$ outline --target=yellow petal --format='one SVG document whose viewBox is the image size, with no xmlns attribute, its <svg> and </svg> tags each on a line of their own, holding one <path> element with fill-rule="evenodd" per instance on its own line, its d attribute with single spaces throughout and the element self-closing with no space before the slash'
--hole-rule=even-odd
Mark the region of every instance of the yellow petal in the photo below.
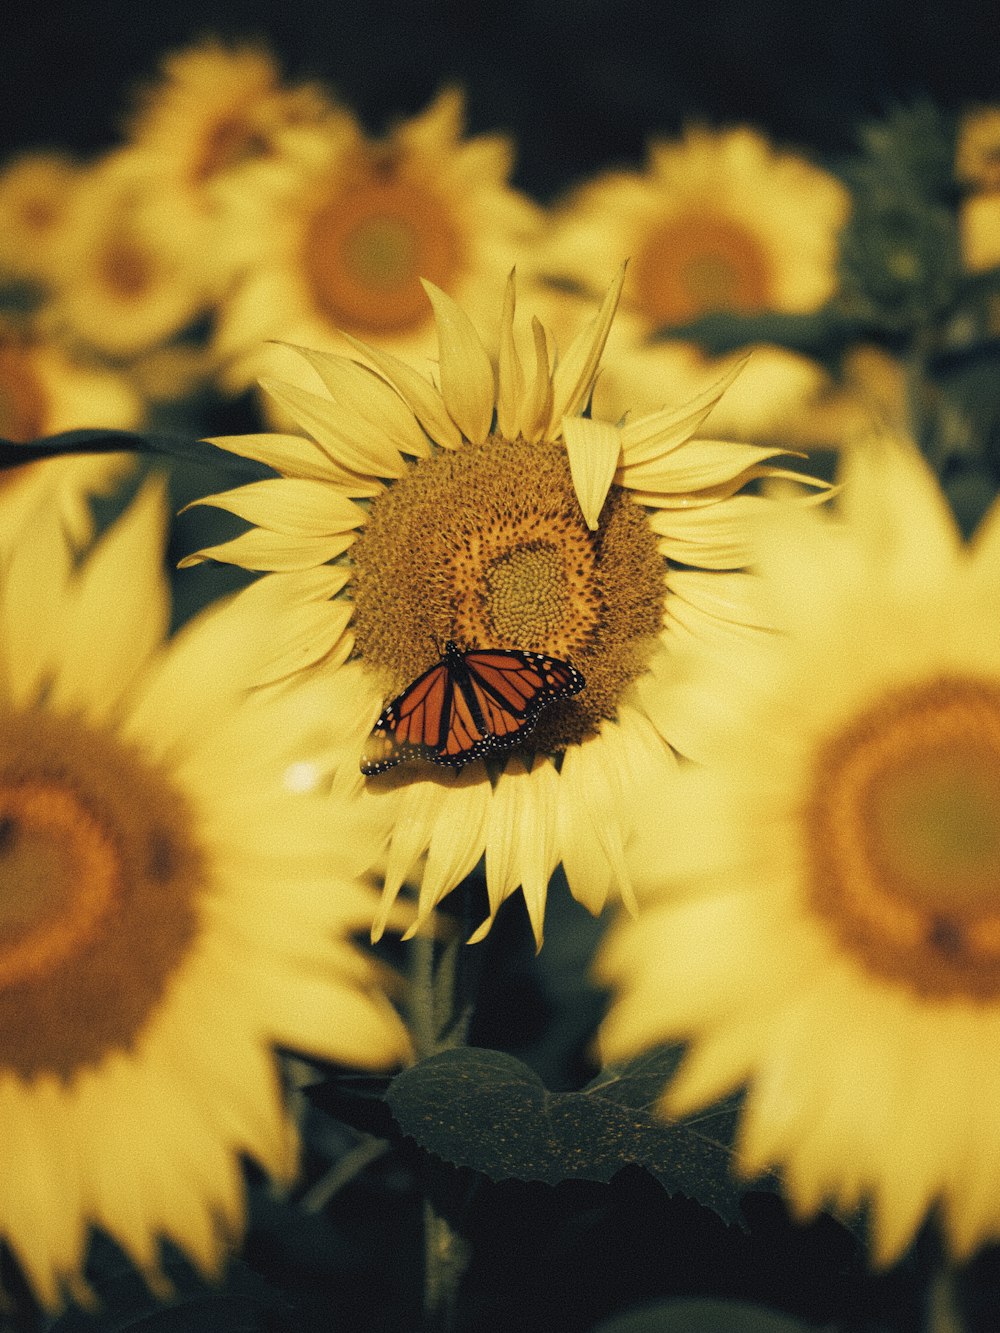
<svg viewBox="0 0 1000 1333">
<path fill-rule="evenodd" d="M 455 448 L 461 446 L 462 434 L 452 420 L 437 389 L 411 366 L 381 349 L 376 349 L 345 333 L 344 339 L 377 369 L 408 405 L 431 439 L 442 447 Z"/>
<path fill-rule="evenodd" d="M 951 509 L 927 463 L 912 442 L 892 436 L 865 439 L 844 451 L 839 479 L 842 483 L 841 511 L 849 527 L 864 541 L 873 561 L 891 561 L 898 567 L 910 570 L 915 584 L 935 580 L 954 566 L 963 542 Z"/>
<path fill-rule="evenodd" d="M 609 423 L 588 418 L 568 416 L 563 418 L 563 428 L 573 485 L 587 526 L 592 532 L 597 530 L 599 517 L 622 455 L 620 433 L 617 427 Z"/>
<path fill-rule="evenodd" d="M 767 459 L 788 452 L 779 448 L 772 448 L 720 441 L 689 440 L 683 448 L 666 458 L 650 460 L 642 464 L 622 466 L 619 482 L 634 489 L 673 494 L 682 494 L 706 489 L 739 478 L 743 484 L 750 479 L 750 469 Z"/>
<path fill-rule="evenodd" d="M 473 870 L 482 856 L 486 841 L 487 818 L 490 802 L 490 786 L 481 764 L 473 763 L 463 768 L 449 788 L 448 817 L 438 821 L 432 832 L 421 882 L 418 906 L 418 919 L 423 920 L 427 918 L 435 905 Z"/>
<path fill-rule="evenodd" d="M 650 528 L 662 536 L 658 546 L 662 553 L 681 563 L 715 569 L 733 569 L 749 565 L 751 556 L 751 536 L 755 526 L 766 513 L 770 512 L 774 502 L 759 496 L 737 495 L 715 506 L 692 509 L 659 510 L 649 515 Z"/>
<path fill-rule="evenodd" d="M 60 663 L 51 684 L 51 701 L 56 708 L 77 708 L 96 721 L 110 714 L 163 643 L 169 623 L 169 595 L 161 560 L 166 524 L 165 486 L 162 478 L 147 482 L 123 516 L 108 530 L 81 567 L 65 609 L 60 631 Z"/>
<path fill-rule="evenodd" d="M 209 438 L 207 442 L 240 456 L 250 458 L 268 465 L 284 476 L 332 483 L 349 496 L 375 496 L 385 488 L 377 479 L 358 475 L 335 463 L 313 440 L 293 435 L 274 433 L 216 437 Z"/>
<path fill-rule="evenodd" d="M 524 394 L 524 376 L 513 334 L 513 324 L 515 308 L 515 284 L 513 270 L 508 278 L 505 290 L 500 324 L 497 405 L 497 429 L 501 435 L 511 440 L 516 438 L 519 428 L 519 414 Z"/>
<path fill-rule="evenodd" d="M 16 706 L 34 704 L 58 657 L 65 602 L 68 596 L 73 555 L 62 528 L 58 504 L 52 492 L 39 492 L 39 503 L 30 517 L 30 540 L 7 531 L 0 532 L 2 564 L 0 571 L 0 681 Z M 39 615 L 39 607 L 45 607 L 45 615 Z"/>
<path fill-rule="evenodd" d="M 405 474 L 407 465 L 399 452 L 382 432 L 367 430 L 359 423 L 343 412 L 329 399 L 295 386 L 261 377 L 261 387 L 292 414 L 295 419 L 330 455 L 336 463 L 353 472 L 373 477 L 399 478 Z"/>
<path fill-rule="evenodd" d="M 211 505 L 236 515 L 267 531 L 295 536 L 320 538 L 359 527 L 365 520 L 365 511 L 340 492 L 325 482 L 296 478 L 281 478 L 257 481 L 225 492 L 199 498 L 187 506 Z"/>
<path fill-rule="evenodd" d="M 209 559 L 240 566 L 248 570 L 271 571 L 305 570 L 325 563 L 345 551 L 353 542 L 354 538 L 351 532 L 325 539 L 310 537 L 297 539 L 287 534 L 274 534 L 258 528 L 253 528 L 233 539 L 195 552 L 179 561 L 178 568 L 188 568 Z"/>
<path fill-rule="evenodd" d="M 626 422 L 622 428 L 622 444 L 625 468 L 660 459 L 692 436 L 704 421 L 725 390 L 744 366 L 748 358 L 744 358 L 723 377 L 700 394 L 675 408 L 664 409 Z"/>
<path fill-rule="evenodd" d="M 494 372 L 490 359 L 471 320 L 455 301 L 433 283 L 421 280 L 433 306 L 438 333 L 441 393 L 451 418 L 470 442 L 480 442 L 486 439 L 492 426 L 495 396 Z"/>
<path fill-rule="evenodd" d="M 531 385 L 525 392 L 520 411 L 520 432 L 528 442 L 536 442 L 542 438 L 548 428 L 552 413 L 553 391 L 548 342 L 546 332 L 540 321 L 533 315 L 531 325 L 535 356 L 535 368 Z"/>
<path fill-rule="evenodd" d="M 294 345 L 294 349 L 313 366 L 338 409 L 345 414 L 363 424 L 364 429 L 386 437 L 399 452 L 418 457 L 426 457 L 430 451 L 427 437 L 410 410 L 397 393 L 374 371 L 347 357 Z"/>
<path fill-rule="evenodd" d="M 354 638 L 347 631 L 353 612 L 353 605 L 344 598 L 333 602 L 311 603 L 283 609 L 273 622 L 272 651 L 263 657 L 254 682 L 263 685 L 273 683 L 322 662 L 325 668 L 332 669 L 346 660 L 353 646 Z"/>
<path fill-rule="evenodd" d="M 609 289 L 595 318 L 575 338 L 568 349 L 565 358 L 557 365 L 553 378 L 553 399 L 550 422 L 545 438 L 556 438 L 564 416 L 578 414 L 589 398 L 607 338 L 618 304 L 625 275 L 624 264 Z"/>
</svg>

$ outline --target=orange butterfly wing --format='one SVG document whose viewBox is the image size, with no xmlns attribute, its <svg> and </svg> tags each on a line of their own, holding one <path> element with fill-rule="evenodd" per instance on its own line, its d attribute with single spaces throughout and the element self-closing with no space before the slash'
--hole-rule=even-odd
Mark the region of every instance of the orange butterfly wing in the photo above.
<svg viewBox="0 0 1000 1333">
<path fill-rule="evenodd" d="M 566 661 L 526 650 L 472 649 L 464 652 L 449 640 L 444 657 L 388 704 L 374 726 L 361 760 L 361 772 L 372 777 L 407 759 L 417 758 L 458 768 L 482 755 L 514 745 L 520 735 L 532 727 L 540 710 L 549 702 L 578 693 L 584 686 L 584 677 Z"/>
<path fill-rule="evenodd" d="M 436 752 L 445 736 L 445 718 L 450 709 L 449 700 L 454 688 L 444 658 L 420 676 L 386 706 L 374 725 L 361 757 L 361 772 L 367 776 L 373 776 L 408 758 L 429 758 Z"/>
</svg>

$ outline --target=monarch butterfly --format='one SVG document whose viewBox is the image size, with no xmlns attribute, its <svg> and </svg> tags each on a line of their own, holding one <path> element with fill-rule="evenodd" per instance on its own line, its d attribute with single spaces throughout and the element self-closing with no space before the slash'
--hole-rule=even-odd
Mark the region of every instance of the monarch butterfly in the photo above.
<svg viewBox="0 0 1000 1333">
<path fill-rule="evenodd" d="M 566 661 L 536 651 L 497 649 L 460 649 L 454 641 L 447 641 L 443 657 L 388 703 L 373 727 L 360 764 L 362 774 L 374 777 L 406 759 L 417 758 L 457 768 L 483 755 L 515 745 L 534 724 L 541 709 L 550 702 L 579 693 L 585 684 L 582 674 Z"/>
</svg>

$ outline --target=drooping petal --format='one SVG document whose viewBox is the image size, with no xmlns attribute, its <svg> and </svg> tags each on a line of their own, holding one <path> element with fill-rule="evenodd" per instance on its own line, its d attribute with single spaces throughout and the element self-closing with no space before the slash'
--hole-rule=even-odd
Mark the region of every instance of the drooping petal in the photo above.
<svg viewBox="0 0 1000 1333">
<path fill-rule="evenodd" d="M 563 418 L 563 430 L 573 483 L 586 524 L 591 531 L 597 531 L 599 516 L 618 467 L 621 454 L 621 442 L 619 429 L 609 423 L 587 418 L 567 416 Z"/>
</svg>

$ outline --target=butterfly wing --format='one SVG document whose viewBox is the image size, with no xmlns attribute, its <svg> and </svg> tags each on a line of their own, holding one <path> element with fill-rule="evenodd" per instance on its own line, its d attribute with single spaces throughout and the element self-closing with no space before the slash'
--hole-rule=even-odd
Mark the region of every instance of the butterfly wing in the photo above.
<svg viewBox="0 0 1000 1333">
<path fill-rule="evenodd" d="M 409 758 L 435 758 L 448 732 L 447 720 L 450 715 L 455 686 L 444 658 L 418 677 L 386 706 L 374 725 L 361 757 L 361 772 L 367 776 L 374 776 Z"/>
<path fill-rule="evenodd" d="M 465 655 L 464 664 L 470 687 L 489 734 L 499 749 L 515 743 L 517 736 L 532 726 L 540 710 L 549 702 L 579 693 L 584 688 L 584 677 L 570 663 L 548 655 L 522 650 L 473 650 Z"/>
<path fill-rule="evenodd" d="M 549 702 L 581 692 L 585 678 L 569 663 L 545 654 L 521 650 L 461 650 L 449 642 L 444 658 L 416 679 L 386 706 L 375 724 L 361 759 L 361 773 L 372 777 L 408 759 L 421 759 L 457 768 L 492 751 L 513 746 L 520 735 L 532 727 L 539 711 Z"/>
</svg>

